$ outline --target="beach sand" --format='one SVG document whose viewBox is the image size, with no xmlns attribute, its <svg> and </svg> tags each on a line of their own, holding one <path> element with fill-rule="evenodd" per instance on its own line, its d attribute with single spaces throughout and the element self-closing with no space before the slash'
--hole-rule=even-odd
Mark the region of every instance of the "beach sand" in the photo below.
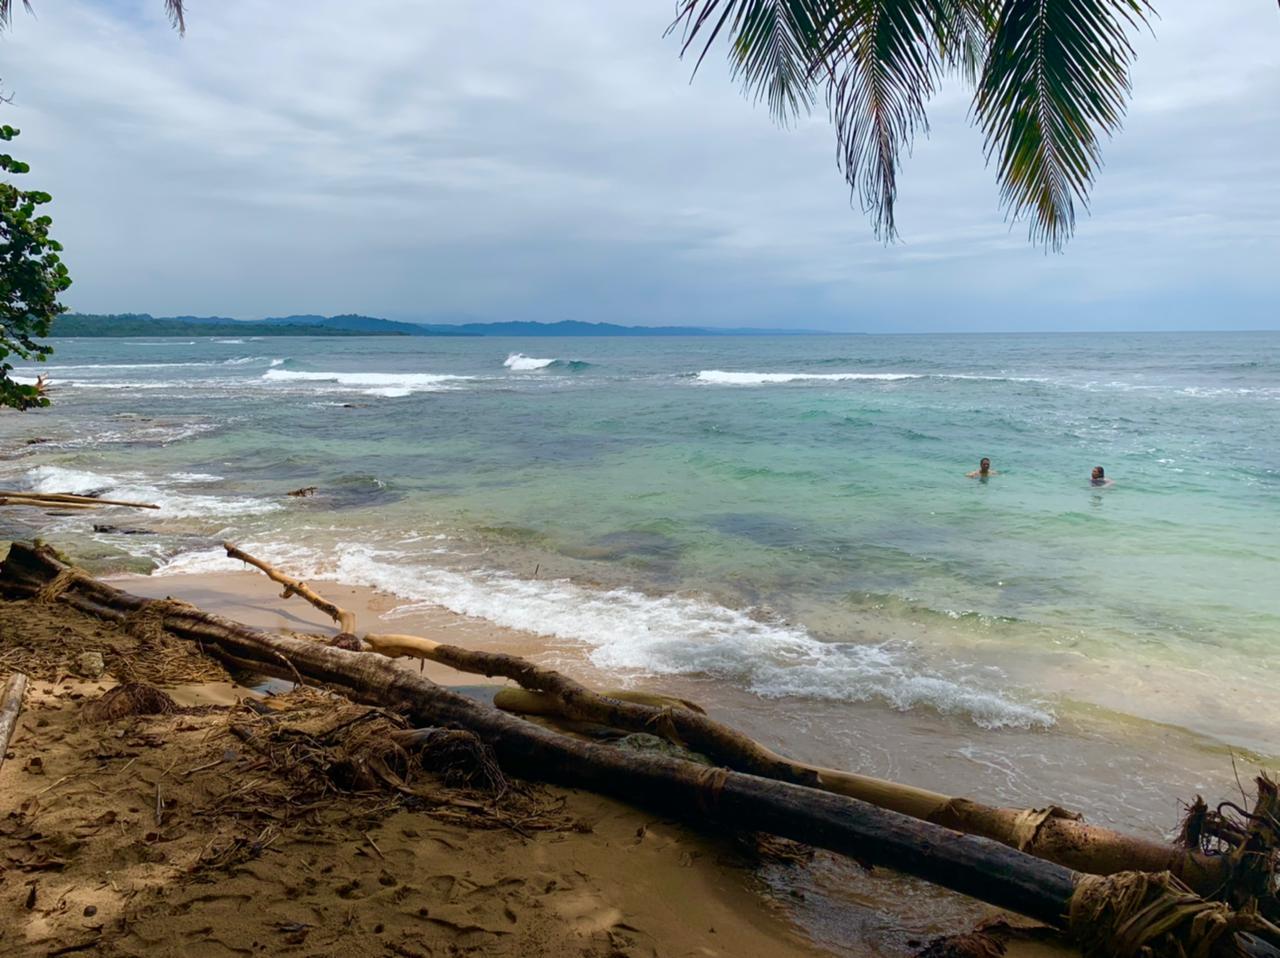
<svg viewBox="0 0 1280 958">
<path fill-rule="evenodd" d="M 907 888 L 917 910 L 937 909 L 936 933 L 967 931 L 954 923 L 991 914 L 986 908 L 887 874 L 825 935 L 804 924 L 804 893 L 780 894 L 779 872 L 808 866 L 763 860 L 728 837 L 709 835 L 590 793 L 534 786 L 508 802 L 444 788 L 445 802 L 402 801 L 389 794 L 318 794 L 289 768 L 274 767 L 229 729 L 261 721 L 312 734 L 334 709 L 312 692 L 274 688 L 266 720 L 240 703 L 265 696 L 231 683 L 193 649 L 149 648 L 121 630 L 62 607 L 0 602 L 0 674 L 25 670 L 34 680 L 0 780 L 0 952 L 16 955 L 66 953 L 173 955 L 288 954 L 417 955 L 908 955 L 920 945 L 917 927 L 861 939 L 870 915 L 892 926 Z M 119 579 L 115 584 L 137 594 L 179 598 L 220 614 L 269 628 L 331 632 L 323 616 L 254 573 Z M 473 647 L 520 653 L 537 650 L 538 638 L 440 611 L 415 612 L 411 630 Z M 166 685 L 183 713 L 91 721 L 85 708 L 128 677 Z M 370 590 L 326 584 L 323 592 L 371 625 L 397 603 Z M 102 651 L 108 672 L 95 682 L 73 677 L 79 655 L 88 650 Z M 429 676 L 451 685 L 473 684 L 473 680 L 429 664 Z M 1070 954 L 1047 946 L 1015 944 L 1010 955 Z"/>
</svg>

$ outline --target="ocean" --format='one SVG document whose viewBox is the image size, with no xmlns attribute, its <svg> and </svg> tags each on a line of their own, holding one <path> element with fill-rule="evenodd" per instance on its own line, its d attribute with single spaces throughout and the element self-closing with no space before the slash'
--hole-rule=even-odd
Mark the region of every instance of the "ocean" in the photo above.
<svg viewBox="0 0 1280 958">
<path fill-rule="evenodd" d="M 30 525 L 5 513 L 0 537 L 40 534 L 104 571 L 174 572 L 231 569 L 216 543 L 229 538 L 308 577 L 375 586 L 395 594 L 403 617 L 428 604 L 545 636 L 547 660 L 602 681 L 653 685 L 707 697 L 743 727 L 809 758 L 997 801 L 1077 803 L 1095 820 L 1163 833 L 1176 821 L 1176 800 L 1232 782 L 1231 760 L 1257 764 L 1277 754 L 1274 692 L 1280 653 L 1280 333 L 1112 334 L 649 338 L 426 338 L 59 340 L 47 372 L 56 404 L 50 410 L 0 416 L 0 485 L 155 501 L 161 512 L 105 511 Z M 998 474 L 984 481 L 965 476 L 987 455 Z M 1103 465 L 1113 486 L 1091 486 L 1092 466 Z M 284 493 L 315 485 L 309 498 Z"/>
</svg>

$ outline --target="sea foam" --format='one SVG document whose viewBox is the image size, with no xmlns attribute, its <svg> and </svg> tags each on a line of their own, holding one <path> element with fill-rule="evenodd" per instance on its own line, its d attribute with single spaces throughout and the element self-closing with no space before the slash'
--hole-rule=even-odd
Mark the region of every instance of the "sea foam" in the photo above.
<svg viewBox="0 0 1280 958">
<path fill-rule="evenodd" d="M 343 546 L 326 556 L 306 548 L 253 544 L 247 550 L 306 578 L 356 584 L 382 589 L 409 601 L 391 614 L 408 614 L 427 605 L 581 645 L 594 666 L 624 676 L 676 674 L 706 675 L 737 684 L 765 698 L 794 697 L 847 702 L 882 701 L 899 710 L 927 707 L 946 714 L 964 714 L 983 728 L 1051 726 L 1055 719 L 1045 708 L 1016 701 L 1003 694 L 912 667 L 900 652 L 882 645 L 821 642 L 800 626 L 719 604 L 706 598 L 682 595 L 650 595 L 631 589 L 592 589 L 567 580 L 529 580 L 499 571 L 458 571 L 423 565 L 400 554 L 357 544 Z M 225 571 L 242 568 L 218 549 L 177 555 L 156 574 Z"/>
<path fill-rule="evenodd" d="M 444 374 L 402 373 L 303 371 L 284 370 L 273 365 L 261 378 L 268 381 L 291 383 L 313 382 L 320 383 L 333 383 L 340 387 L 355 389 L 366 394 L 391 398 L 406 396 L 416 392 L 442 391 L 453 388 L 452 384 L 470 380 L 475 377 Z"/>
<path fill-rule="evenodd" d="M 896 381 L 922 378 L 921 374 L 893 373 L 816 373 L 794 372 L 766 373 L 758 372 L 733 372 L 718 370 L 701 370 L 696 375 L 697 381 L 710 384 L 748 386 L 789 383 L 800 381 Z"/>
<path fill-rule="evenodd" d="M 268 513 L 284 508 L 280 502 L 254 497 L 237 498 L 174 492 L 139 476 L 109 476 L 84 470 L 78 470 L 57 466 L 37 466 L 26 474 L 32 491 L 48 493 L 94 494 L 111 499 L 152 503 L 160 506 L 159 512 L 142 514 L 139 518 L 186 518 L 225 517 Z M 188 483 L 205 479 L 192 479 L 190 474 L 178 474 L 177 483 Z"/>
</svg>

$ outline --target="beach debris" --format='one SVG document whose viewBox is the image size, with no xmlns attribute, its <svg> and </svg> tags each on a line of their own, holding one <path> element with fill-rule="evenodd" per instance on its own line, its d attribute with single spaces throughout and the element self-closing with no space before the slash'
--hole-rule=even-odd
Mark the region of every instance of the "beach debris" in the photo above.
<svg viewBox="0 0 1280 958">
<path fill-rule="evenodd" d="M 113 687 L 98 699 L 85 705 L 83 714 L 85 721 L 93 724 L 108 723 L 128 716 L 170 714 L 178 711 L 178 706 L 167 693 L 146 684 L 133 682 Z"/>
<path fill-rule="evenodd" d="M 1280 784 L 1264 772 L 1255 778 L 1255 798 L 1250 811 L 1231 801 L 1223 801 L 1211 810 L 1200 795 L 1189 805 L 1180 830 L 1179 840 L 1184 847 L 1221 858 L 1229 863 L 1231 879 L 1221 897 L 1238 908 L 1245 907 L 1256 901 L 1264 903 L 1264 912 L 1271 920 L 1280 922 L 1280 907 L 1274 904 L 1275 877 L 1280 870 Z M 1242 800 L 1248 802 L 1241 787 Z"/>
<path fill-rule="evenodd" d="M 280 572 L 267 563 L 244 552 L 230 543 L 222 543 L 228 557 L 239 560 L 253 566 L 284 587 L 281 598 L 285 599 L 297 595 L 330 617 L 339 627 L 339 631 L 341 635 L 354 634 L 355 628 L 355 615 L 320 596 L 304 582 Z"/>
<path fill-rule="evenodd" d="M 318 486 L 308 486 L 289 491 L 285 494 L 292 497 L 311 497 L 317 490 Z"/>
<path fill-rule="evenodd" d="M 1044 925 L 1034 924 L 1016 924 L 1003 917 L 996 917 L 980 923 L 972 932 L 935 938 L 917 953 L 916 958 L 999 958 L 1005 954 L 1010 941 L 1060 942 L 1064 939 L 1061 931 Z"/>
<path fill-rule="evenodd" d="M 76 662 L 77 673 L 84 678 L 96 679 L 103 675 L 106 668 L 102 653 L 97 651 L 86 651 L 78 656 Z"/>
<path fill-rule="evenodd" d="M 427 728 L 392 733 L 391 738 L 400 745 L 416 750 L 423 767 L 441 774 L 448 785 L 472 787 L 501 798 L 508 790 L 509 784 L 490 748 L 474 733 L 459 729 Z"/>
<path fill-rule="evenodd" d="M 0 767 L 3 766 L 22 706 L 29 679 L 24 673 L 14 672 L 8 679 L 5 685 L 3 694 L 0 698 Z"/>
<path fill-rule="evenodd" d="M 732 728 L 711 719 L 686 700 L 632 693 L 611 696 L 595 692 L 567 676 L 516 656 L 465 649 L 418 636 L 398 634 L 364 634 L 361 641 L 384 656 L 428 659 L 466 673 L 506 677 L 522 688 L 504 691 L 495 696 L 495 704 L 513 711 L 611 727 L 625 732 L 655 734 L 675 745 L 735 770 L 841 795 L 964 833 L 984 837 L 1081 872 L 1104 875 L 1131 870 L 1172 873 L 1205 895 L 1221 896 L 1235 867 L 1224 857 L 1125 834 L 1083 822 L 1079 815 L 1055 805 L 1032 809 L 1003 808 L 880 779 L 796 761 L 779 754 Z M 338 622 L 343 636 L 356 634 L 355 616 L 276 568 L 229 543 L 223 543 L 228 555 L 249 563 L 286 587 L 282 597 L 298 595 Z"/>
<path fill-rule="evenodd" d="M 155 504 L 106 499 L 92 496 L 64 493 L 46 493 L 16 490 L 0 490 L 0 505 L 23 506 L 38 508 L 54 508 L 67 510 L 90 509 L 111 506 L 157 510 L 161 507 Z"/>
<path fill-rule="evenodd" d="M 1086 874 L 1013 848 L 815 787 L 657 755 L 628 752 L 550 730 L 469 699 L 378 656 L 333 648 L 319 641 L 265 631 L 174 603 L 163 609 L 165 629 L 229 663 L 284 678 L 302 675 L 350 698 L 394 709 L 413 725 L 466 729 L 492 751 L 504 774 L 582 788 L 723 829 L 764 832 L 906 873 L 1061 929 L 1090 956 L 1276 955 L 1280 932 L 1256 907 L 1234 909 L 1225 902 L 1203 899 L 1172 875 L 1127 871 L 1106 876 Z M 0 589 L 13 597 L 31 596 L 68 569 L 49 552 L 16 542 L 0 569 Z M 112 621 L 147 602 L 82 573 L 59 596 L 60 603 Z M 463 652 L 472 667 L 483 661 L 512 670 L 520 659 L 435 645 L 445 659 Z M 691 711 L 670 708 L 665 719 L 690 725 Z M 1027 817 L 1028 826 L 1058 820 L 1052 813 Z M 563 681 L 563 694 L 581 687 L 557 673 L 548 674 Z M 603 704 L 612 709 L 646 708 L 617 700 Z"/>
</svg>

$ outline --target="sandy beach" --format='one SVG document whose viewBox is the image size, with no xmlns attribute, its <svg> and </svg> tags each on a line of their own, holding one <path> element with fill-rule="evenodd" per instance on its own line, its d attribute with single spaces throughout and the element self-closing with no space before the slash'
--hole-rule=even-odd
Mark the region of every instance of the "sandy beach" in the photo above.
<svg viewBox="0 0 1280 958">
<path fill-rule="evenodd" d="M 0 879 L 0 942 L 11 955 L 72 953 L 217 955 L 254 953 L 432 955 L 436 954 L 735 955 L 748 953 L 783 956 L 912 954 L 933 935 L 955 932 L 991 914 L 990 908 L 885 873 L 857 892 L 842 928 L 816 926 L 798 887 L 785 893 L 787 870 L 832 867 L 820 861 L 797 865 L 589 793 L 525 785 L 515 806 L 461 790 L 440 805 L 303 787 L 289 771 L 270 767 L 229 730 L 263 719 L 245 701 L 296 730 L 337 723 L 334 700 L 274 682 L 265 693 L 236 684 L 194 649 L 145 647 L 135 637 L 64 607 L 5 601 L 0 604 L 0 670 L 25 670 L 34 681 L 0 778 L 6 811 Z M 297 599 L 285 604 L 267 579 L 249 574 L 117 578 L 114 584 L 140 595 L 171 596 L 264 628 L 330 633 L 323 616 Z M 475 647 L 528 653 L 531 637 L 440 611 L 415 620 L 414 629 Z M 96 720 L 90 707 L 124 678 L 164 685 L 179 713 Z M 327 586 L 326 593 L 370 621 L 394 606 L 392 598 L 359 588 Z M 106 671 L 94 681 L 77 675 L 84 651 L 101 652 Z M 459 675 L 428 665 L 433 680 L 459 685 Z M 1017 954 L 1054 954 L 1047 946 L 1019 944 Z"/>
</svg>

